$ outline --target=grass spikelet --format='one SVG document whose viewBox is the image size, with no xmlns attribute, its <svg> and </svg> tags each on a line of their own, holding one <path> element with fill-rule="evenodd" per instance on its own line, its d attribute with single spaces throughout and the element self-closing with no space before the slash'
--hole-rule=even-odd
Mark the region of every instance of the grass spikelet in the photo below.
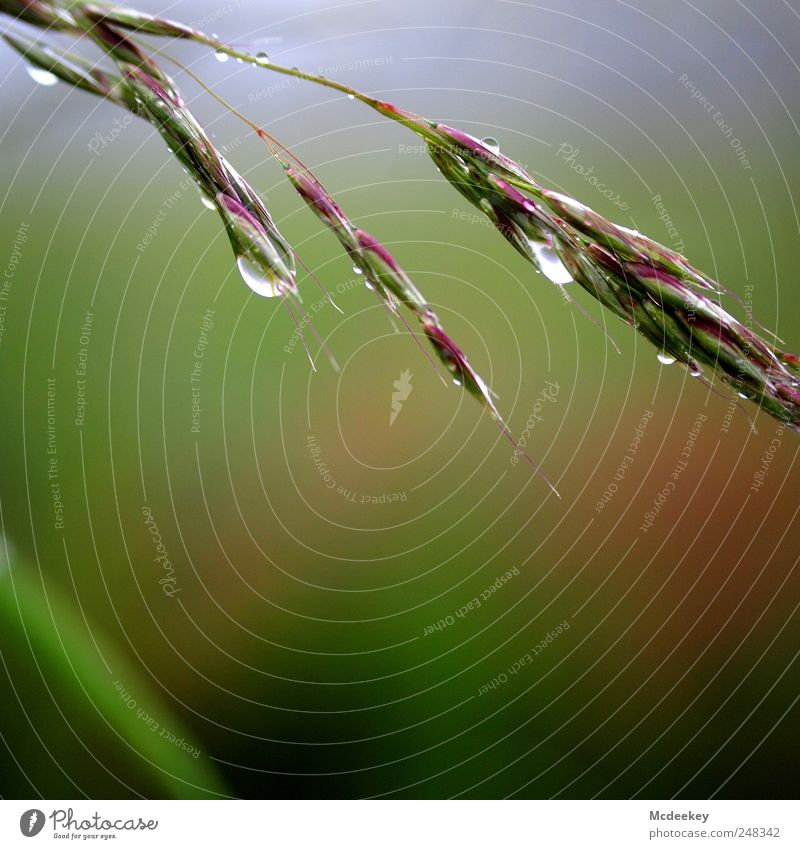
<svg viewBox="0 0 800 849">
<path fill-rule="evenodd" d="M 172 81 L 153 58 L 162 51 L 145 49 L 136 39 L 143 35 L 189 40 L 270 71 L 298 78 L 349 95 L 420 136 L 442 176 L 467 200 L 484 213 L 513 248 L 557 286 L 574 282 L 654 345 L 663 364 L 678 361 L 705 384 L 715 377 L 795 431 L 800 432 L 800 361 L 737 320 L 721 304 L 727 291 L 678 253 L 633 230 L 614 223 L 578 201 L 541 185 L 520 165 L 491 145 L 457 129 L 425 118 L 321 76 L 275 64 L 182 23 L 121 7 L 52 0 L 0 0 L 0 12 L 37 28 L 86 35 L 113 61 L 115 71 L 104 71 L 78 58 L 7 32 L 4 40 L 31 62 L 72 85 L 120 104 L 151 122 L 220 213 L 245 280 L 257 293 L 268 296 L 297 295 L 294 256 L 255 191 L 228 165 L 190 113 Z M 387 308 L 399 317 L 398 304 L 410 310 L 445 367 L 486 408 L 512 443 L 487 386 L 445 332 L 434 312 L 383 244 L 351 223 L 319 181 L 292 153 L 235 110 L 267 143 L 300 195 L 330 229 Z"/>
</svg>

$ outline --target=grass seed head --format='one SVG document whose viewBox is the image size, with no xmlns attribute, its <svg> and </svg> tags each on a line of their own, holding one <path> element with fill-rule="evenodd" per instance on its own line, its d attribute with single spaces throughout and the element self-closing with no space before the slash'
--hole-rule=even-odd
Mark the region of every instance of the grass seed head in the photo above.
<svg viewBox="0 0 800 849">
<path fill-rule="evenodd" d="M 677 360 L 702 379 L 701 365 L 794 430 L 800 430 L 799 359 L 765 340 L 726 311 L 718 300 L 725 290 L 674 251 L 626 227 L 616 224 L 574 199 L 539 185 L 521 165 L 499 152 L 496 145 L 449 126 L 425 118 L 321 76 L 263 61 L 189 26 L 129 9 L 77 2 L 65 5 L 54 0 L 0 0 L 0 12 L 42 28 L 88 34 L 115 62 L 122 80 L 85 66 L 82 60 L 54 54 L 51 49 L 6 36 L 7 41 L 34 63 L 76 86 L 139 110 L 140 101 L 149 102 L 144 114 L 166 138 L 172 150 L 219 208 L 238 258 L 253 264 L 282 293 L 295 291 L 293 256 L 254 191 L 226 164 L 189 113 L 170 79 L 134 41 L 136 33 L 188 39 L 253 64 L 344 92 L 417 133 L 442 174 L 468 201 L 482 211 L 517 251 L 559 286 L 573 280 L 657 347 L 662 362 Z M 481 398 L 488 398 L 482 381 L 471 379 L 462 354 L 449 347 L 432 310 L 381 244 L 352 226 L 317 180 L 289 167 L 287 174 L 309 205 L 332 230 L 372 287 L 393 310 L 397 299 L 413 310 L 447 368 L 465 374 L 464 385 Z M 143 82 L 166 106 L 136 94 L 136 82 Z"/>
</svg>

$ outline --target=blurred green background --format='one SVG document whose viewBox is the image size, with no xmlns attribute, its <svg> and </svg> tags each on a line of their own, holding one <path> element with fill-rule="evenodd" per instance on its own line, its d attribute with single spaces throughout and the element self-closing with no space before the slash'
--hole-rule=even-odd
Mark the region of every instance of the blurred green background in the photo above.
<svg viewBox="0 0 800 849">
<path fill-rule="evenodd" d="M 621 348 L 621 355 L 442 180 L 409 133 L 343 97 L 177 44 L 172 52 L 312 166 L 352 219 L 384 240 L 436 308 L 447 329 L 496 391 L 512 432 L 520 437 L 548 380 L 559 387 L 527 435 L 527 448 L 562 492 L 561 501 L 521 462 L 476 402 L 441 382 L 407 334 L 396 333 L 333 239 L 299 201 L 258 139 L 185 76 L 177 75 L 192 108 L 237 168 L 262 192 L 283 233 L 345 312 L 335 313 L 302 274 L 304 304 L 343 368 L 337 375 L 321 357 L 313 374 L 286 311 L 243 286 L 222 228 L 149 126 L 135 121 L 114 132 L 123 112 L 64 86 L 36 87 L 11 51 L 1 51 L 3 294 L 0 596 L 0 794 L 5 797 L 499 797 L 791 797 L 798 791 L 798 438 L 767 417 L 705 389 L 581 293 L 573 294 Z M 796 286 L 800 25 L 795 4 L 560 1 L 544 8 L 512 2 L 296 3 L 289 10 L 246 0 L 224 4 L 175 2 L 168 14 L 242 43 L 262 42 L 276 61 L 321 72 L 482 137 L 490 135 L 537 178 L 685 253 L 750 304 L 755 317 L 799 351 Z M 651 527 L 640 530 L 703 415 L 686 467 Z M 410 370 L 412 391 L 390 426 L 393 383 Z"/>
</svg>

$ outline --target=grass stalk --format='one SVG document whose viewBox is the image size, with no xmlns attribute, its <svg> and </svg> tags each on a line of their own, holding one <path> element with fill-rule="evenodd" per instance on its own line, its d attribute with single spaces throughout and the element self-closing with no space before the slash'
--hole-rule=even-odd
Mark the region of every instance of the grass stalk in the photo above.
<svg viewBox="0 0 800 849">
<path fill-rule="evenodd" d="M 681 362 L 692 376 L 709 385 L 715 377 L 792 429 L 800 433 L 800 360 L 738 321 L 721 303 L 727 291 L 678 253 L 631 229 L 614 223 L 578 201 L 540 185 L 520 164 L 500 153 L 494 144 L 365 94 L 348 85 L 270 61 L 265 54 L 254 54 L 180 23 L 122 7 L 76 2 L 0 0 L 0 11 L 40 28 L 88 34 L 115 61 L 120 76 L 109 76 L 70 57 L 59 58 L 50 48 L 6 35 L 5 40 L 30 60 L 71 84 L 129 107 L 158 127 L 170 147 L 219 209 L 246 280 L 252 269 L 272 287 L 271 294 L 297 293 L 292 251 L 279 234 L 261 201 L 216 151 L 184 105 L 172 81 L 134 40 L 142 35 L 188 40 L 258 67 L 314 83 L 354 98 L 419 135 L 440 172 L 463 197 L 484 213 L 513 248 L 558 287 L 574 282 L 655 346 L 663 363 Z M 487 387 L 443 330 L 436 316 L 404 271 L 378 241 L 352 224 L 307 167 L 249 120 L 245 119 L 268 144 L 297 191 L 334 234 L 376 292 L 394 313 L 397 300 L 414 314 L 439 357 L 508 434 Z"/>
</svg>

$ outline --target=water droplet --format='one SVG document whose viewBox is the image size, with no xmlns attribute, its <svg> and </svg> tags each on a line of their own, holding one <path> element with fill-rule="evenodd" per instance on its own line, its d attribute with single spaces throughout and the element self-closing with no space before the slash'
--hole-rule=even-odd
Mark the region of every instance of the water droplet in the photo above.
<svg viewBox="0 0 800 849">
<path fill-rule="evenodd" d="M 493 153 L 498 154 L 500 151 L 500 145 L 497 139 L 493 137 L 486 137 L 482 139 L 482 144 L 487 148 Z"/>
<path fill-rule="evenodd" d="M 548 195 L 562 205 L 577 213 L 582 213 L 591 212 L 590 208 L 570 197 L 557 192 L 551 191 Z"/>
<path fill-rule="evenodd" d="M 347 95 L 347 96 L 349 100 L 355 100 L 355 95 L 351 93 Z"/>
<path fill-rule="evenodd" d="M 27 65 L 26 69 L 29 76 L 35 83 L 48 87 L 57 84 L 58 80 L 57 76 L 50 72 L 38 67 Z"/>
<path fill-rule="evenodd" d="M 201 189 L 198 189 L 199 193 L 201 202 L 207 209 L 212 210 L 216 210 L 216 206 L 213 200 Z"/>
<path fill-rule="evenodd" d="M 357 265 L 353 265 L 353 271 L 354 273 L 359 275 L 363 274 L 363 270 Z"/>
<path fill-rule="evenodd" d="M 229 58 L 228 54 L 221 50 L 219 50 L 214 53 L 216 60 L 222 63 L 227 62 Z"/>
<path fill-rule="evenodd" d="M 371 281 L 367 278 L 365 278 L 364 283 L 366 288 L 374 292 L 375 288 L 375 287 Z"/>
<path fill-rule="evenodd" d="M 749 393 L 743 392 L 739 392 L 737 393 L 739 397 L 744 399 L 748 399 L 751 397 Z"/>
<path fill-rule="evenodd" d="M 455 377 L 452 380 L 453 384 L 457 386 L 461 386 L 462 382 L 459 378 Z"/>
<path fill-rule="evenodd" d="M 663 352 L 662 352 L 657 355 L 657 359 L 664 365 L 669 365 L 675 362 L 675 358 L 668 354 Z"/>
<path fill-rule="evenodd" d="M 698 377 L 702 375 L 702 371 L 699 369 L 691 369 L 690 372 L 690 376 L 694 377 Z"/>
<path fill-rule="evenodd" d="M 265 65 L 269 64 L 269 57 L 267 53 L 263 52 L 256 53 L 256 59 L 257 63 L 261 65 Z"/>
<path fill-rule="evenodd" d="M 279 282 L 274 280 L 270 280 L 262 268 L 244 255 L 237 258 L 237 265 L 244 281 L 253 292 L 260 296 L 268 298 L 280 296 L 282 293 Z"/>
<path fill-rule="evenodd" d="M 540 271 L 553 283 L 560 286 L 574 281 L 568 269 L 564 265 L 555 250 L 550 246 L 544 243 L 531 241 L 530 245 L 538 263 Z"/>
</svg>

